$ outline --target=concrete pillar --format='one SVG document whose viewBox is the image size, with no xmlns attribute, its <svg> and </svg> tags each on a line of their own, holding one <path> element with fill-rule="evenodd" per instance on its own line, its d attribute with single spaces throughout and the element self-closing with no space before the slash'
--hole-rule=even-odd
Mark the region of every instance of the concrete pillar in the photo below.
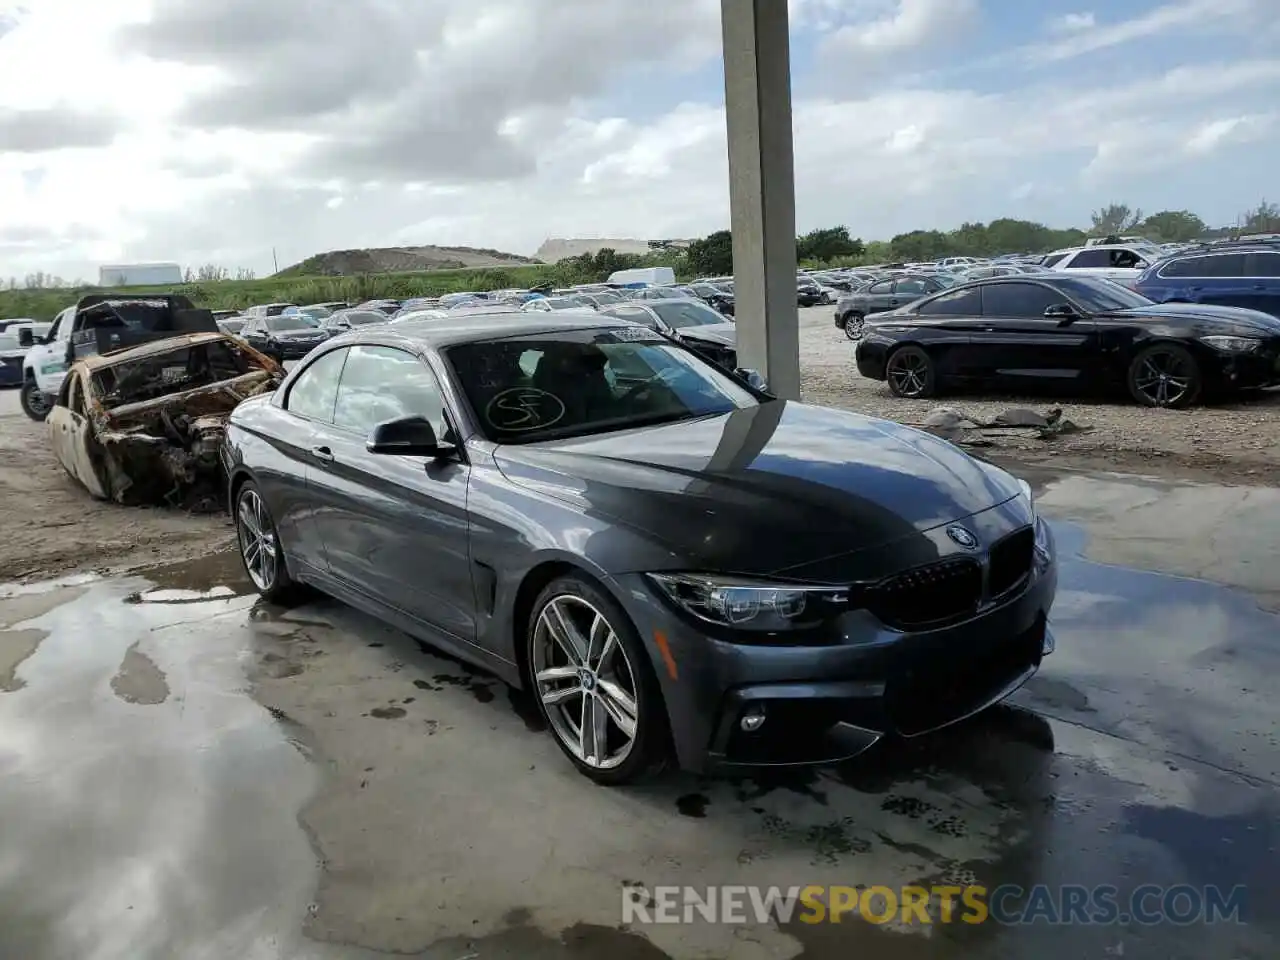
<svg viewBox="0 0 1280 960">
<path fill-rule="evenodd" d="M 790 83 L 788 14 L 786 0 L 721 0 L 738 349 L 739 366 L 760 370 L 773 392 L 780 397 L 798 400 L 800 388 L 795 242 L 794 169 Z"/>
</svg>

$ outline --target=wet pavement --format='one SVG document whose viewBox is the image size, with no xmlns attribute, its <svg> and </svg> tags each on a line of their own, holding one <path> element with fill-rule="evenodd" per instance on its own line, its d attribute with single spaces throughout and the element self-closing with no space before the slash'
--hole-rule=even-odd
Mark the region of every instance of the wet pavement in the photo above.
<svg viewBox="0 0 1280 960">
<path fill-rule="evenodd" d="M 339 604 L 322 599 L 288 611 L 255 602 L 231 554 L 153 572 L 146 577 L 0 588 L 0 956 L 37 960 L 188 958 L 359 960 L 390 954 L 445 960 L 703 957 L 916 958 L 1280 957 L 1280 713 L 1274 692 L 1280 657 L 1279 489 L 1239 490 L 1108 477 L 1028 475 L 1058 536 L 1063 568 L 1054 619 L 1058 650 L 1011 703 L 937 735 L 879 749 L 842 768 L 731 782 L 672 774 L 645 788 L 602 790 L 579 777 L 539 727 L 531 707 L 498 684 Z M 1115 885 L 1123 895 L 1140 884 L 1246 887 L 1243 924 L 883 925 L 847 918 L 841 923 L 621 925 L 624 886 L 920 884 Z"/>
</svg>

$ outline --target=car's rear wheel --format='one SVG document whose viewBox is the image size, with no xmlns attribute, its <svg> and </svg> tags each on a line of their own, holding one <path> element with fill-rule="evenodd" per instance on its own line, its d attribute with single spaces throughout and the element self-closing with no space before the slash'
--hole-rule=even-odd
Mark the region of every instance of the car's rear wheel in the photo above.
<svg viewBox="0 0 1280 960">
<path fill-rule="evenodd" d="M 275 525 L 260 490 L 254 482 L 246 481 L 237 492 L 234 508 L 238 542 L 244 567 L 250 580 L 263 598 L 272 601 L 285 600 L 297 590 L 296 585 L 290 575 Z"/>
<path fill-rule="evenodd" d="M 34 421 L 39 422 L 46 420 L 51 410 L 51 406 L 33 378 L 28 377 L 23 383 L 20 390 L 20 404 L 25 414 Z"/>
<path fill-rule="evenodd" d="M 846 315 L 843 326 L 846 337 L 852 341 L 860 340 L 864 331 L 865 318 L 862 313 L 854 311 Z"/>
<path fill-rule="evenodd" d="M 1130 364 L 1128 375 L 1129 394 L 1141 405 L 1164 408 L 1182 408 L 1194 403 L 1202 392 L 1203 382 L 1199 365 L 1191 352 L 1176 344 L 1169 343 L 1150 346 L 1138 353 Z"/>
<path fill-rule="evenodd" d="M 602 785 L 619 785 L 634 782 L 660 770 L 669 754 L 665 710 L 648 655 L 627 614 L 602 590 L 581 576 L 568 575 L 551 582 L 536 600 L 527 630 L 528 660 L 534 694 L 556 743 L 583 774 Z"/>
<path fill-rule="evenodd" d="M 889 356 L 886 365 L 886 379 L 891 392 L 896 396 L 911 399 L 923 399 L 933 396 L 936 391 L 936 371 L 934 363 L 926 351 L 917 346 L 907 346 L 898 349 Z"/>
</svg>

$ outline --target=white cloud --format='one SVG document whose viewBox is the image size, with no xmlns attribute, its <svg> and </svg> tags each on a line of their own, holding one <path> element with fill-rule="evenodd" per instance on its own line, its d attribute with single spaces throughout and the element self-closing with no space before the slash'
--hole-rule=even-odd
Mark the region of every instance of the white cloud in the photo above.
<svg viewBox="0 0 1280 960">
<path fill-rule="evenodd" d="M 853 9 L 862 11 L 863 16 L 853 22 L 844 24 L 828 40 L 830 49 L 853 50 L 885 54 L 922 46 L 954 34 L 955 30 L 972 22 L 978 11 L 977 0 L 884 0 L 880 2 L 864 0 L 862 4 L 855 4 Z"/>
<path fill-rule="evenodd" d="M 0 154 L 0 248 L 6 275 L 38 270 L 91 277 L 98 261 L 138 258 L 270 269 L 273 246 L 283 266 L 325 249 L 412 243 L 468 244 L 530 253 L 548 236 L 689 237 L 728 225 L 727 157 L 718 85 L 684 93 L 689 102 L 674 105 L 643 96 L 655 76 L 680 90 L 689 69 L 706 63 L 719 41 L 716 0 L 450 0 L 407 6 L 457 14 L 409 41 L 423 52 L 395 58 L 396 89 L 381 87 L 381 76 L 298 91 L 289 74 L 257 69 L 277 56 L 293 64 L 294 47 L 276 35 L 293 27 L 276 6 L 254 8 L 257 47 L 235 52 L 247 65 L 231 70 L 214 62 L 225 25 L 213 0 L 158 0 L 173 18 L 198 7 L 206 18 L 192 64 L 158 63 L 121 50 L 113 32 L 144 20 L 148 1 L 43 0 L 0 41 L 0 112 L 75 106 L 116 124 L 110 146 Z M 1210 62 L 1197 48 L 1180 69 L 1146 73 L 1137 59 L 1121 81 L 1077 71 L 1035 83 L 1013 68 L 982 90 L 919 86 L 877 90 L 866 82 L 824 87 L 832 96 L 799 95 L 794 109 L 798 225 L 802 230 L 841 221 L 864 238 L 1005 215 L 1082 220 L 1121 183 L 1157 190 L 1153 169 L 1230 169 L 1274 149 L 1280 61 L 1271 56 Z M 844 44 L 848 62 L 899 64 L 914 50 L 948 51 L 948 39 L 978 14 L 973 0 L 792 0 L 792 10 L 808 44 Z M 1123 24 L 1084 23 L 1037 46 L 1040 58 L 1064 59 L 1120 44 L 1149 45 L 1186 28 L 1189 7 L 1219 22 L 1264 0 L 1235 0 L 1178 0 Z M 238 102 L 222 97 L 227 76 L 248 83 L 239 127 L 202 127 L 190 113 L 193 103 L 224 117 Z M 1224 174 L 1214 197 L 1173 198 L 1207 215 L 1248 202 L 1231 191 L 1257 187 Z M 568 34 L 556 34 L 527 12 L 534 7 L 567 16 Z M 611 96 L 620 87 L 640 104 L 632 111 Z M 1136 204 L 1162 203 L 1136 193 L 1124 195 Z M 827 66 L 794 62 L 796 71 L 827 70 Z M 386 56 L 401 50 L 398 37 L 388 37 Z M 681 16 L 676 31 L 660 11 Z M 315 61 L 314 39 L 301 49 Z"/>
<path fill-rule="evenodd" d="M 1094 13 L 1087 12 L 1069 13 L 1052 18 L 1049 23 L 1050 31 L 1065 33 L 1093 29 L 1096 25 L 1096 19 Z"/>
<path fill-rule="evenodd" d="M 1227 144 L 1250 142 L 1260 139 L 1272 131 L 1276 120 L 1276 113 L 1256 115 L 1246 115 L 1212 120 L 1198 127 L 1186 142 L 1184 149 L 1189 154 L 1205 158 Z"/>
<path fill-rule="evenodd" d="M 1238 20 L 1258 12 L 1274 0 L 1174 0 L 1133 18 L 1112 23 L 1097 24 L 1089 14 L 1089 23 L 1075 23 L 1069 35 L 1057 40 L 1031 46 L 1026 52 L 1034 59 L 1044 61 L 1059 61 L 1181 30 L 1202 31 L 1221 21 Z"/>
</svg>

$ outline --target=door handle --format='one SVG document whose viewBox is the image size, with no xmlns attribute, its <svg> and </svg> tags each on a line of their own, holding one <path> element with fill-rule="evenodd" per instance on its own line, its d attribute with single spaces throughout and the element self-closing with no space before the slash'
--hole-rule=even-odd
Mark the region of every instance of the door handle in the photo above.
<svg viewBox="0 0 1280 960">
<path fill-rule="evenodd" d="M 331 462 L 335 459 L 331 449 L 327 446 L 318 446 L 311 448 L 311 453 L 315 458 L 324 462 Z"/>
</svg>

